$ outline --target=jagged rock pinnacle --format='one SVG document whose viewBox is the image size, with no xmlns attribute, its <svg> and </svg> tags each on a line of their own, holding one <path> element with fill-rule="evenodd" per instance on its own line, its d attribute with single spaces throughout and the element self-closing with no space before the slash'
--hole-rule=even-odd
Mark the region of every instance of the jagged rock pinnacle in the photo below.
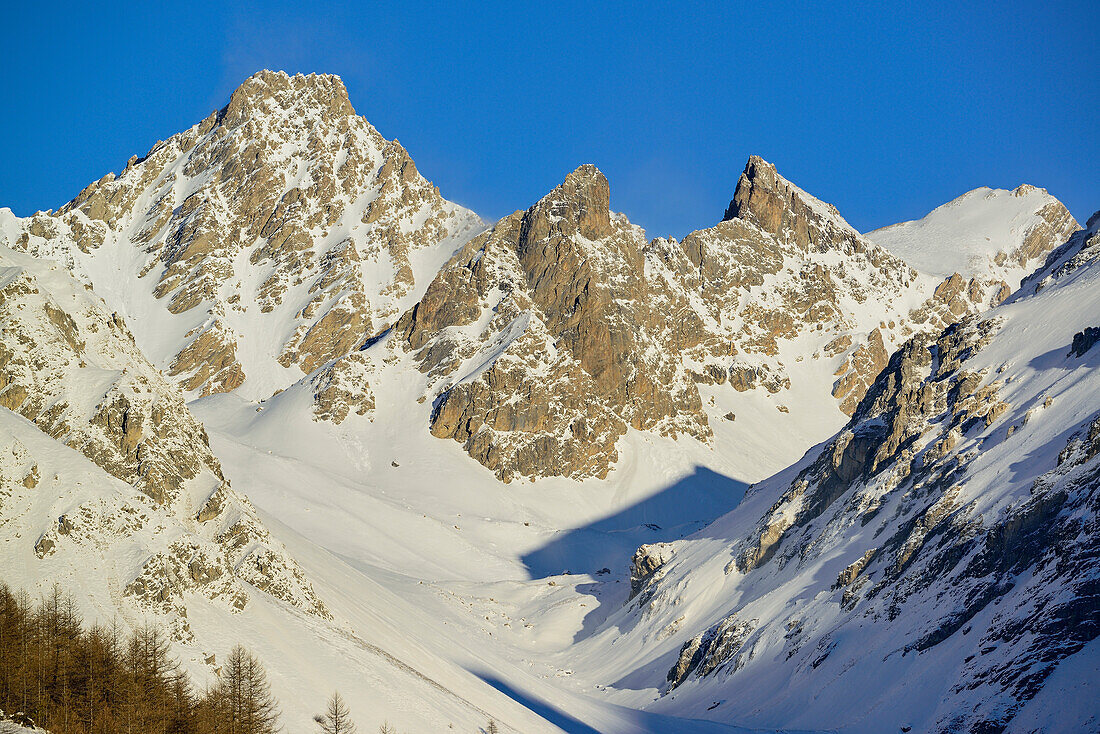
<svg viewBox="0 0 1100 734">
<path fill-rule="evenodd" d="M 533 206 L 525 219 L 525 239 L 534 241 L 544 239 L 552 230 L 567 237 L 575 231 L 587 238 L 594 240 L 607 236 L 611 231 L 609 204 L 609 185 L 605 176 L 593 164 L 584 164 L 569 174 L 563 182 Z"/>
<path fill-rule="evenodd" d="M 843 219 L 833 206 L 820 201 L 806 193 L 780 175 L 775 166 L 757 156 L 750 156 L 745 168 L 738 181 L 733 198 L 724 215 L 723 221 L 738 219 L 755 224 L 766 232 L 788 239 L 804 249 L 811 246 L 826 247 L 833 245 L 838 236 L 846 238 L 857 233 Z"/>
</svg>

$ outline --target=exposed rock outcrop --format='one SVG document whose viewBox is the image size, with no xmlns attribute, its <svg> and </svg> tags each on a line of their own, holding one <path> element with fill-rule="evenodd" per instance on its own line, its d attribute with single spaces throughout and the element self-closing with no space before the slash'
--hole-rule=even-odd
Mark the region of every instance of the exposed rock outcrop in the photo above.
<svg viewBox="0 0 1100 734">
<path fill-rule="evenodd" d="M 1072 343 L 1070 353 L 1074 356 L 1080 358 L 1094 346 L 1100 339 L 1100 327 L 1088 327 L 1082 331 L 1075 334 Z"/>
<path fill-rule="evenodd" d="M 650 583 L 656 579 L 660 571 L 671 558 L 674 551 L 674 545 L 670 543 L 656 543 L 644 545 L 638 548 L 632 558 L 630 573 L 630 600 L 639 595 Z"/>
<path fill-rule="evenodd" d="M 740 620 L 732 615 L 684 643 L 680 651 L 677 661 L 667 674 L 667 681 L 670 689 L 677 687 L 692 674 L 706 676 L 730 664 L 735 671 L 743 664 L 737 658 L 737 654 L 757 625 L 758 620 Z"/>
<path fill-rule="evenodd" d="M 121 593 L 151 612 L 162 613 L 178 639 L 189 638 L 185 598 L 193 592 L 241 609 L 250 598 L 249 584 L 316 615 L 328 616 L 297 563 L 268 532 L 249 503 L 230 488 L 210 448 L 206 432 L 185 405 L 182 393 L 146 361 L 122 319 L 106 311 L 102 302 L 55 265 L 0 246 L 0 398 L 9 412 L 3 435 L 34 430 L 81 455 L 95 471 L 57 460 L 47 451 L 15 438 L 0 447 L 0 516 L 17 536 L 23 526 L 36 528 L 33 551 L 40 559 L 70 554 L 83 556 L 121 545 L 139 543 L 129 558 L 134 568 L 122 568 Z M 68 508 L 63 515 L 44 517 L 37 508 L 57 493 Z M 201 509 L 194 506 L 196 496 L 206 498 Z"/>
</svg>

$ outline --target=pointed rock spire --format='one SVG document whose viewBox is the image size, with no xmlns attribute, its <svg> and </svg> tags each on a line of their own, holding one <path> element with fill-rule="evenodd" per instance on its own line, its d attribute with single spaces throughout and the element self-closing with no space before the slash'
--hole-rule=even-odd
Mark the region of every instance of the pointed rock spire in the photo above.
<svg viewBox="0 0 1100 734">
<path fill-rule="evenodd" d="M 528 212 L 524 222 L 524 239 L 534 241 L 543 239 L 552 231 L 567 237 L 576 232 L 589 239 L 600 239 L 611 233 L 609 202 L 609 185 L 605 176 L 593 164 L 584 164 L 568 175 L 563 182 L 536 203 Z"/>
<path fill-rule="evenodd" d="M 828 245 L 832 237 L 822 237 L 827 230 L 837 226 L 846 235 L 857 233 L 843 219 L 835 207 L 811 196 L 778 174 L 775 166 L 757 156 L 751 156 L 738 181 L 734 196 L 725 213 L 723 221 L 738 219 L 752 223 L 769 233 L 791 240 L 805 250 L 812 245 Z"/>
</svg>

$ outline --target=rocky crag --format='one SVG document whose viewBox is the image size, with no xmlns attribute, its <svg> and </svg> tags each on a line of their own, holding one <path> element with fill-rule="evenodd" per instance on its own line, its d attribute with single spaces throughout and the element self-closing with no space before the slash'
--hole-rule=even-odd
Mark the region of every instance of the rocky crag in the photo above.
<svg viewBox="0 0 1100 734">
<path fill-rule="evenodd" d="M 232 490 L 210 448 L 205 429 L 189 412 L 179 387 L 166 380 L 143 356 L 125 322 L 58 265 L 0 247 L 0 404 L 7 410 L 0 412 L 0 515 L 3 519 L 2 541 L 10 558 L 33 553 L 42 569 L 41 578 L 57 577 L 61 569 L 78 570 L 123 550 L 126 558 L 108 574 L 119 596 L 130 599 L 145 611 L 164 615 L 179 639 L 189 638 L 185 600 L 194 593 L 241 610 L 257 588 L 315 615 L 328 616 L 324 604 L 316 597 L 305 575 L 279 542 L 273 539 L 247 500 Z"/>
</svg>

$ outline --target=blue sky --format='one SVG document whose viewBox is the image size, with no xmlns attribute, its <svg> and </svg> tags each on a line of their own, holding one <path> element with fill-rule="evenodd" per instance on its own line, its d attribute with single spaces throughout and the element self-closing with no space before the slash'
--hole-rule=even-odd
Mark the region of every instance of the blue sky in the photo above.
<svg viewBox="0 0 1100 734">
<path fill-rule="evenodd" d="M 33 3 L 13 3 L 6 11 L 0 38 L 4 106 L 0 121 L 0 204 L 23 214 L 63 204 L 85 185 L 219 108 L 242 80 L 260 68 L 340 73 L 356 108 L 387 137 L 401 139 L 421 169 L 449 197 L 492 219 L 529 205 L 583 161 L 596 163 L 611 181 L 612 206 L 646 228 L 650 235 L 682 235 L 720 220 L 747 157 L 756 153 L 775 163 L 786 177 L 837 206 L 862 231 L 917 216 L 976 186 L 1013 187 L 1023 181 L 1047 188 L 1083 220 L 1100 206 L 1100 63 L 1096 47 L 1100 2 L 907 3 L 895 10 L 871 3 L 471 3 L 331 4 L 310 2 L 239 4 L 198 1 L 186 4 L 136 3 L 136 9 L 104 9 L 91 2 L 35 9 Z"/>
</svg>

